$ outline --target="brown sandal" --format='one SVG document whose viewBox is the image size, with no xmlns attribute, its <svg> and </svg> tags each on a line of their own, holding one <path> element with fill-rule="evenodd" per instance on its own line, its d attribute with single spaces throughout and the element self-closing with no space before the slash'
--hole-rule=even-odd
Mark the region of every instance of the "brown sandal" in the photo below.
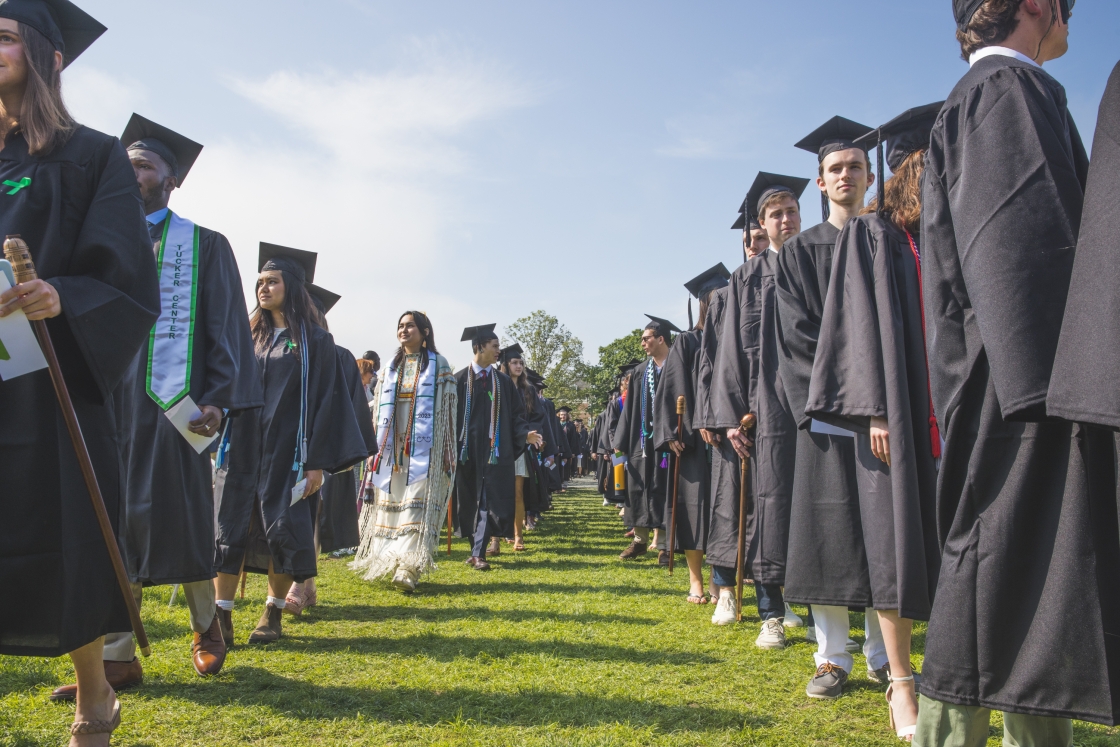
<svg viewBox="0 0 1120 747">
<path fill-rule="evenodd" d="M 121 720 L 121 704 L 114 696 L 115 704 L 113 714 L 110 720 L 106 721 L 89 721 L 75 722 L 71 724 L 70 729 L 71 736 L 93 735 L 100 734 L 111 734 L 120 726 Z"/>
<path fill-rule="evenodd" d="M 514 545 L 513 550 L 516 552 L 522 552 L 526 550 L 526 548 L 523 542 L 519 542 Z"/>
</svg>

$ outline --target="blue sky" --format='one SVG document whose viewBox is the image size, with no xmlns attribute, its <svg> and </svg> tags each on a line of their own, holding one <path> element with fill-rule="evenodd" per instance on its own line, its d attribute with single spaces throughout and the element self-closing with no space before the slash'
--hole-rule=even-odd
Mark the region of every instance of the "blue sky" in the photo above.
<svg viewBox="0 0 1120 747">
<path fill-rule="evenodd" d="M 910 107 L 943 99 L 966 68 L 954 39 L 950 0 L 786 0 L 782 2 L 417 2 L 245 0 L 83 0 L 82 5 L 111 29 L 65 74 L 65 94 L 77 118 L 93 127 L 118 135 L 134 110 L 208 146 L 171 206 L 197 222 L 227 234 L 234 246 L 247 290 L 255 279 L 257 243 L 263 240 L 320 252 L 317 281 L 344 297 L 329 317 L 336 339 L 358 354 L 369 348 L 391 353 L 397 316 L 408 307 L 429 313 L 442 351 L 458 366 L 467 362 L 470 345 L 457 342 L 463 326 L 497 321 L 499 328 L 538 308 L 554 314 L 584 341 L 587 357 L 594 362 L 597 347 L 643 324 L 643 311 L 686 323 L 684 282 L 720 260 L 733 269 L 741 258 L 737 233 L 728 229 L 757 170 L 813 176 L 816 158 L 791 145 L 835 113 L 874 126 Z M 1081 0 L 1071 22 L 1071 52 L 1046 67 L 1068 90 L 1072 112 L 1089 146 L 1104 85 L 1120 53 L 1120 2 Z M 819 220 L 819 201 L 812 194 L 803 204 L 807 227 Z"/>
</svg>

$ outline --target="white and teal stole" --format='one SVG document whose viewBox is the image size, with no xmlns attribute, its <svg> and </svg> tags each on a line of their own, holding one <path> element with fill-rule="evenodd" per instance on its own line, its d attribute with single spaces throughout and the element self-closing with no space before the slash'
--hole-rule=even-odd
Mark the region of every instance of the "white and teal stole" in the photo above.
<svg viewBox="0 0 1120 747">
<path fill-rule="evenodd" d="M 199 230 L 193 222 L 178 216 L 169 210 L 165 222 L 163 235 L 157 249 L 157 265 L 161 302 L 161 312 L 151 331 L 146 382 L 147 393 L 164 411 L 170 408 L 189 393 L 192 363 L 193 341 L 197 311 L 198 287 Z"/>
<path fill-rule="evenodd" d="M 375 458 L 373 480 L 381 491 L 391 494 L 390 487 L 393 473 L 399 470 L 405 458 L 409 458 L 409 464 L 406 486 L 427 476 L 434 439 L 437 358 L 429 353 L 427 369 L 418 373 L 413 389 L 412 419 L 406 432 L 405 450 L 399 456 L 396 452 L 396 403 L 399 386 L 398 379 L 404 364 L 397 368 L 391 368 L 382 385 L 378 416 L 378 426 L 381 435 L 378 453 Z"/>
</svg>

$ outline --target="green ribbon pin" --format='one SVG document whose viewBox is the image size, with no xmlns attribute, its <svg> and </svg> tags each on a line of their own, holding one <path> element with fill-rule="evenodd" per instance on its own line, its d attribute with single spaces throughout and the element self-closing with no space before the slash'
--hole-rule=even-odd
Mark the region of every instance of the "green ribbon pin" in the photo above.
<svg viewBox="0 0 1120 747">
<path fill-rule="evenodd" d="M 24 177 L 18 182 L 14 182 L 10 180 L 4 180 L 1 185 L 11 187 L 13 188 L 6 193 L 9 195 L 14 195 L 23 189 L 29 186 L 32 182 L 31 177 Z"/>
</svg>

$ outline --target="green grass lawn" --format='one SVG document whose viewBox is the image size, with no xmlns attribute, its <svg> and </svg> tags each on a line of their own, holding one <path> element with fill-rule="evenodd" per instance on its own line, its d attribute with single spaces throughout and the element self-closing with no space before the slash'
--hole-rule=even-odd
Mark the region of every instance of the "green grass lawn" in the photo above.
<svg viewBox="0 0 1120 747">
<path fill-rule="evenodd" d="M 867 680 L 862 655 L 845 696 L 834 702 L 811 701 L 803 693 L 814 666 L 803 628 L 789 632 L 791 645 L 783 652 L 762 652 L 752 645 L 760 627 L 750 598 L 744 624 L 720 628 L 709 623 L 712 607 L 686 604 L 687 572 L 681 567 L 671 579 L 652 556 L 624 565 L 616 556 L 626 546 L 619 518 L 586 488 L 557 496 L 556 507 L 527 540 L 528 552 L 502 554 L 489 574 L 467 568 L 467 541 L 456 540 L 451 558 L 440 552 L 440 566 L 413 596 L 358 579 L 341 560 L 321 561 L 319 605 L 298 620 L 285 617 L 284 639 L 268 647 L 249 647 L 244 643 L 261 612 L 266 591 L 262 576 L 252 577 L 234 615 L 237 643 L 219 677 L 202 681 L 190 667 L 188 613 L 182 600 L 169 610 L 170 588 L 147 590 L 143 615 L 154 647 L 141 688 L 121 694 L 124 722 L 113 743 L 119 745 L 538 745 L 898 745 L 888 728 L 883 688 Z M 24 747 L 65 744 L 74 709 L 48 701 L 49 691 L 73 676 L 67 659 L 4 658 L 0 660 L 0 744 Z M 1078 723 L 1074 733 L 1078 745 L 1120 745 L 1120 730 Z M 852 614 L 853 636 L 862 641 L 862 616 Z M 995 716 L 989 745 L 998 745 L 1001 728 Z M 920 651 L 925 637 L 918 629 L 915 647 Z"/>
</svg>

